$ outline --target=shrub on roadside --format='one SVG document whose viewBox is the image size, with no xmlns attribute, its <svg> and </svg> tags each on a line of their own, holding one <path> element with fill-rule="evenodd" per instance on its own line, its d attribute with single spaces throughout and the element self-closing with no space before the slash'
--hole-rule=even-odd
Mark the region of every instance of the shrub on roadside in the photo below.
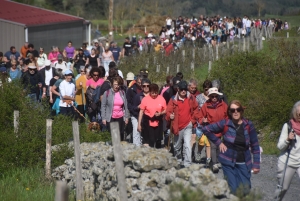
<svg viewBox="0 0 300 201">
<path fill-rule="evenodd" d="M 246 108 L 245 116 L 254 122 L 256 127 L 260 129 L 269 126 L 272 131 L 281 129 L 282 126 L 289 118 L 290 111 L 294 103 L 299 100 L 300 92 L 298 85 L 300 78 L 300 57 L 299 44 L 295 41 L 291 42 L 283 40 L 273 40 L 269 42 L 270 47 L 264 51 L 254 52 L 243 52 L 237 53 L 229 57 L 224 57 L 214 63 L 209 79 L 220 79 L 223 87 L 224 91 L 230 100 L 237 99 L 241 101 Z"/>
<path fill-rule="evenodd" d="M 31 104 L 24 94 L 21 85 L 16 81 L 12 83 L 5 83 L 2 88 L 0 88 L 0 166 L 0 172 L 3 173 L 10 169 L 18 167 L 44 167 L 45 163 L 46 133 L 46 119 L 50 117 L 48 108 L 43 106 L 46 102 L 36 105 Z M 72 119 L 64 116 L 58 116 L 54 118 L 52 126 L 52 145 L 56 145 L 66 143 L 73 139 L 72 126 Z M 89 142 L 108 141 L 110 137 L 109 133 L 102 133 L 98 134 L 87 131 L 85 123 L 79 126 L 80 130 L 80 142 Z M 52 164 L 62 164 L 63 159 L 70 158 L 72 152 L 65 149 L 62 149 L 53 155 L 56 157 L 52 157 Z M 18 132 L 14 134 L 13 117 L 13 110 L 18 110 L 20 114 Z"/>
</svg>

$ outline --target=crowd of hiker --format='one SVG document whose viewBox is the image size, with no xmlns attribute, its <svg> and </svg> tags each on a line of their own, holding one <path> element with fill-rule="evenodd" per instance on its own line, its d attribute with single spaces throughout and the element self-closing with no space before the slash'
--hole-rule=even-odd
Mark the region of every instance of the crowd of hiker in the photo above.
<svg viewBox="0 0 300 201">
<path fill-rule="evenodd" d="M 48 101 L 51 115 L 65 115 L 76 119 L 82 123 L 91 122 L 97 124 L 100 132 L 110 131 L 110 122 L 118 122 L 120 134 L 120 139 L 138 146 L 144 146 L 169 150 L 178 159 L 178 168 L 184 168 L 189 166 L 193 163 L 203 163 L 216 174 L 221 167 L 232 192 L 236 194 L 241 186 L 242 193 L 249 194 L 251 187 L 251 174 L 259 173 L 261 152 L 256 131 L 252 122 L 244 117 L 245 108 L 240 101 L 236 100 L 229 101 L 223 91 L 219 80 L 206 80 L 202 83 L 198 83 L 197 79 L 186 78 L 181 72 L 167 76 L 165 83 L 162 87 L 148 79 L 148 69 L 142 69 L 138 72 L 127 72 L 125 77 L 122 70 L 118 68 L 118 63 L 121 59 L 133 56 L 146 49 L 150 52 L 159 44 L 167 56 L 175 47 L 168 49 L 172 39 L 163 38 L 164 44 L 160 45 L 158 40 L 148 35 L 149 40 L 141 47 L 136 45 L 135 40 L 126 38 L 122 49 L 114 42 L 105 44 L 95 39 L 91 48 L 87 43 L 77 50 L 70 40 L 62 51 L 54 45 L 48 55 L 41 47 L 38 51 L 34 49 L 34 45 L 26 42 L 19 53 L 13 45 L 4 55 L 0 52 L 0 85 L 3 89 L 4 84 L 20 80 L 29 103 L 36 104 L 44 100 Z M 278 187 L 275 193 L 275 200 L 282 200 L 296 171 L 300 177 L 299 143 L 300 131 L 300 105 L 298 101 L 292 109 L 291 120 L 283 126 L 278 145 L 281 152 L 278 162 Z M 172 28 L 167 23 L 167 29 Z"/>
</svg>

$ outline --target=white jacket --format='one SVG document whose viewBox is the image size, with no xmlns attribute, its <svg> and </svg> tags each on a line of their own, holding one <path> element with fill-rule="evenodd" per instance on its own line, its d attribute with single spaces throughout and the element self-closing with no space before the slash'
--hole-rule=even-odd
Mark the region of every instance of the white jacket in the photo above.
<svg viewBox="0 0 300 201">
<path fill-rule="evenodd" d="M 284 163 L 286 162 L 287 157 L 288 153 L 287 151 L 290 143 L 287 141 L 286 140 L 288 137 L 288 125 L 286 122 L 283 126 L 279 140 L 277 146 L 281 153 L 279 157 L 279 160 Z M 288 164 L 289 166 L 297 168 L 300 167 L 300 135 L 299 137 L 296 133 L 296 142 L 292 148 L 289 155 Z"/>
</svg>

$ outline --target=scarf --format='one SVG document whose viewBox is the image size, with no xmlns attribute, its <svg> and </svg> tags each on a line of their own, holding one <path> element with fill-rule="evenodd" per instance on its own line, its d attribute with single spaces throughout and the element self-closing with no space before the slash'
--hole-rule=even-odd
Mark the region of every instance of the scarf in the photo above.
<svg viewBox="0 0 300 201">
<path fill-rule="evenodd" d="M 295 132 L 299 137 L 300 135 L 300 122 L 297 122 L 293 119 L 291 119 L 291 121 L 292 127 Z"/>
</svg>

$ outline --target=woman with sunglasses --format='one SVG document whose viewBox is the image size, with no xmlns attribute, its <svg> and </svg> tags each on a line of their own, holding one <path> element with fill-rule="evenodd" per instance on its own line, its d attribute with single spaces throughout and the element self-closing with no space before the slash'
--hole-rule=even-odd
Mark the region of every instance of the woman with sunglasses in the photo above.
<svg viewBox="0 0 300 201">
<path fill-rule="evenodd" d="M 250 192 L 251 184 L 250 177 L 251 179 L 251 172 L 255 174 L 259 173 L 260 169 L 260 149 L 257 136 L 257 133 L 252 122 L 243 117 L 244 109 L 240 102 L 237 100 L 232 100 L 227 110 L 228 119 L 223 119 L 215 123 L 206 126 L 202 128 L 204 134 L 219 148 L 220 152 L 218 157 L 219 161 L 222 165 L 222 169 L 224 174 L 224 177 L 227 181 L 231 191 L 231 193 L 236 194 L 237 192 L 246 195 Z M 219 132 L 223 138 L 223 142 L 217 135 Z"/>
<path fill-rule="evenodd" d="M 142 137 L 143 143 L 146 147 L 147 146 L 158 148 L 161 148 L 161 142 L 163 135 L 163 116 L 166 112 L 166 102 L 164 98 L 160 95 L 158 95 L 159 91 L 159 88 L 157 84 L 151 84 L 149 87 L 149 95 L 142 99 L 140 106 L 139 105 L 140 110 L 138 120 L 138 132 L 142 133 Z"/>
<path fill-rule="evenodd" d="M 142 91 L 134 95 L 133 100 L 133 102 L 131 108 L 131 120 L 133 127 L 133 144 L 140 146 L 142 145 L 141 133 L 137 131 L 138 123 L 138 118 L 140 110 L 140 105 L 143 98 L 149 95 L 149 87 L 151 83 L 151 81 L 147 78 L 145 78 L 140 81 L 137 82 L 141 82 Z M 140 80 L 140 77 L 139 78 Z"/>
<path fill-rule="evenodd" d="M 203 105 L 200 110 L 199 124 L 204 125 L 215 123 L 227 117 L 227 104 L 219 97 L 223 94 L 218 91 L 218 89 L 213 87 L 208 89 L 208 93 L 207 95 L 209 98 Z M 216 147 L 213 143 L 209 143 L 211 144 L 211 155 L 212 165 L 213 165 L 212 169 L 214 173 L 218 173 L 219 169 L 217 162 L 218 151 L 217 146 Z M 217 133 L 215 137 L 221 138 L 221 133 Z"/>
<path fill-rule="evenodd" d="M 22 74 L 21 70 L 17 68 L 17 61 L 14 59 L 12 59 L 11 62 L 11 66 L 9 70 L 8 69 L 9 76 L 11 79 L 12 80 L 20 79 Z"/>
<path fill-rule="evenodd" d="M 93 67 L 90 71 L 90 73 L 91 79 L 90 79 L 86 81 L 86 85 L 87 91 L 86 90 L 87 96 L 87 102 L 88 114 L 91 122 L 95 122 L 96 121 L 99 123 L 101 123 L 100 118 L 100 106 L 97 102 L 97 104 L 95 104 L 94 100 L 91 100 L 92 97 L 87 94 L 93 94 L 95 89 L 103 84 L 104 80 L 102 77 L 103 76 L 99 67 Z"/>
<path fill-rule="evenodd" d="M 44 48 L 40 47 L 39 52 L 39 56 L 37 60 L 37 62 L 39 69 L 40 70 L 45 67 L 45 61 L 47 60 L 47 56 L 44 52 Z"/>
</svg>

